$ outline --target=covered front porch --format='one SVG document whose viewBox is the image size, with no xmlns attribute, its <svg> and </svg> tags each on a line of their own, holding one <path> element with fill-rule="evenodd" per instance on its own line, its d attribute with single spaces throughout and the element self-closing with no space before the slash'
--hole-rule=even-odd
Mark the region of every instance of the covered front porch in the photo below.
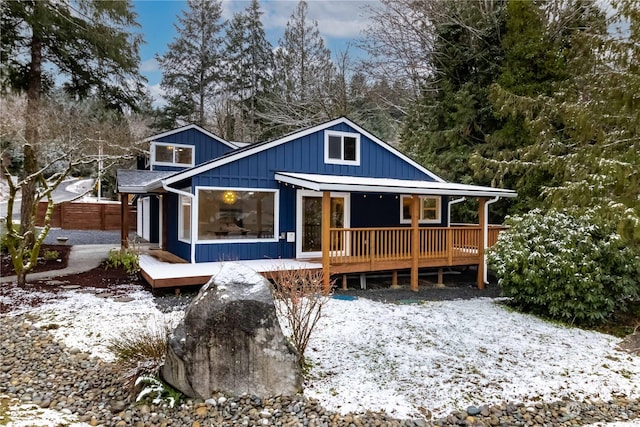
<svg viewBox="0 0 640 427">
<path fill-rule="evenodd" d="M 486 213 L 488 198 L 479 198 L 479 224 L 470 224 L 442 227 L 420 227 L 418 222 L 419 196 L 413 195 L 411 204 L 413 221 L 410 227 L 360 228 L 332 228 L 323 226 L 329 223 L 330 201 L 330 192 L 323 192 L 322 255 L 321 261 L 324 273 L 325 287 L 330 286 L 331 275 L 380 271 L 391 271 L 393 284 L 397 284 L 397 271 L 409 269 L 411 273 L 411 290 L 418 291 L 419 269 L 424 268 L 477 265 L 477 287 L 482 290 L 487 282 L 485 258 L 485 250 L 497 242 L 498 234 L 506 227 L 487 224 Z"/>
<path fill-rule="evenodd" d="M 220 271 L 224 262 L 233 262 L 271 278 L 274 272 L 285 269 L 325 269 L 325 277 L 332 277 L 346 290 L 347 275 L 360 274 L 361 287 L 365 287 L 367 273 L 378 272 L 387 272 L 391 274 L 393 286 L 398 285 L 398 272 L 410 270 L 411 290 L 418 290 L 418 276 L 420 269 L 437 268 L 438 274 L 438 283 L 442 283 L 443 267 L 449 267 L 477 265 L 478 269 L 478 288 L 484 288 L 484 271 L 479 270 L 484 264 L 481 254 L 482 227 L 478 225 L 459 225 L 448 227 L 420 228 L 419 233 L 418 271 L 413 271 L 414 263 L 412 248 L 412 230 L 406 227 L 357 229 L 353 228 L 329 228 L 330 239 L 328 273 L 322 258 L 241 260 L 198 263 L 190 263 L 162 250 L 152 250 L 140 255 L 141 272 L 146 281 L 154 288 L 170 288 L 205 284 Z M 495 243 L 499 233 L 506 227 L 491 225 L 488 228 L 487 248 Z"/>
<path fill-rule="evenodd" d="M 324 273 L 325 286 L 329 288 L 332 276 L 350 273 L 364 273 L 378 271 L 391 271 L 393 283 L 397 283 L 397 271 L 410 269 L 411 290 L 418 291 L 419 268 L 435 267 L 477 266 L 477 287 L 482 290 L 487 282 L 485 258 L 485 250 L 496 242 L 499 232 L 505 227 L 488 225 L 488 206 L 503 197 L 516 197 L 516 192 L 509 190 L 453 183 L 378 178 L 370 178 L 278 172 L 275 177 L 279 182 L 316 192 L 322 196 L 321 215 L 321 262 Z M 332 192 L 352 194 L 372 193 L 376 194 L 409 195 L 410 224 L 401 224 L 395 227 L 369 227 L 351 228 L 347 226 L 334 227 Z M 423 216 L 421 198 L 434 196 L 447 199 L 449 205 L 468 198 L 475 198 L 478 202 L 478 224 L 451 225 L 448 212 L 445 227 L 420 223 Z"/>
</svg>

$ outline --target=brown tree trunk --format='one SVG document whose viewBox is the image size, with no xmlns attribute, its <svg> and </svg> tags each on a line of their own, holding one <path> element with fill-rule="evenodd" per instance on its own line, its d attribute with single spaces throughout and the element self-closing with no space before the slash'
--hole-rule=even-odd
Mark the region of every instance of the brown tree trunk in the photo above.
<svg viewBox="0 0 640 427">
<path fill-rule="evenodd" d="M 35 148 L 38 141 L 38 114 L 42 84 L 42 42 L 38 34 L 34 34 L 30 42 L 31 60 L 28 78 L 27 103 L 25 123 L 25 144 L 23 149 L 24 163 L 21 190 L 20 234 L 24 239 L 24 255 L 32 251 L 35 241 L 35 210 L 38 202 L 35 198 L 37 187 L 37 172 L 39 167 Z M 23 286 L 26 282 L 26 272 L 23 268 L 17 275 L 18 286 Z"/>
</svg>

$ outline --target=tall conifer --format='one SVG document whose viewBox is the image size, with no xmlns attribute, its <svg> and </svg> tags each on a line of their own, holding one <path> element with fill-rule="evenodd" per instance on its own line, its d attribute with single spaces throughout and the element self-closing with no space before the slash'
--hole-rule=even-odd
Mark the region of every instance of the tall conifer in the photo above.
<svg viewBox="0 0 640 427">
<path fill-rule="evenodd" d="M 165 125 L 170 126 L 192 123 L 205 127 L 213 121 L 211 103 L 221 91 L 223 79 L 222 67 L 223 67 L 221 48 L 223 39 L 221 33 L 224 25 L 221 21 L 222 9 L 220 0 L 187 0 L 187 8 L 179 18 L 175 27 L 178 34 L 168 46 L 167 52 L 156 57 L 162 71 L 161 87 L 165 92 L 166 105 L 165 112 L 170 122 Z"/>
<path fill-rule="evenodd" d="M 308 7 L 306 1 L 300 1 L 287 23 L 284 35 L 280 42 L 275 55 L 275 66 L 270 94 L 263 100 L 263 112 L 261 116 L 271 127 L 274 134 L 280 134 L 324 121 L 332 117 L 332 110 L 330 89 L 335 70 L 330 51 L 325 45 L 319 31 L 317 22 L 308 23 L 307 15 Z"/>
<path fill-rule="evenodd" d="M 262 135 L 261 124 L 257 114 L 259 106 L 258 99 L 268 88 L 273 67 L 273 47 L 266 37 L 261 17 L 263 13 L 257 0 L 253 0 L 243 13 L 234 14 L 227 31 L 225 56 L 228 64 L 227 75 L 227 92 L 235 104 L 241 115 L 241 122 L 235 132 L 239 139 L 254 142 L 258 141 Z"/>
</svg>

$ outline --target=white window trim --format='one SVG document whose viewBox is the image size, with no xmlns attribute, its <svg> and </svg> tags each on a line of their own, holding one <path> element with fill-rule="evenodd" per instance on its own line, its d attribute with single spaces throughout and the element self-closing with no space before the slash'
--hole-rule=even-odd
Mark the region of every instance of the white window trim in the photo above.
<svg viewBox="0 0 640 427">
<path fill-rule="evenodd" d="M 336 131 L 325 131 L 324 152 L 324 160 L 325 164 L 334 164 L 358 166 L 360 165 L 360 133 L 355 133 Z M 356 161 L 344 160 L 344 137 L 350 137 L 355 138 L 356 142 Z M 329 136 L 336 136 L 340 137 L 342 142 L 341 147 L 341 158 L 337 159 L 329 158 Z"/>
<path fill-rule="evenodd" d="M 311 190 L 297 190 L 296 195 L 296 258 L 307 258 L 322 257 L 322 251 L 308 252 L 302 252 L 302 221 L 303 197 L 313 197 L 322 198 L 324 193 Z M 351 228 L 351 214 L 350 209 L 351 203 L 350 199 L 351 193 L 331 192 L 329 197 L 339 197 L 344 198 L 345 202 L 344 211 L 344 228 Z M 348 241 L 346 244 L 348 249 L 350 244 Z"/>
<path fill-rule="evenodd" d="M 197 186 L 195 191 L 194 204 L 192 204 L 192 210 L 196 208 L 195 213 L 192 217 L 197 225 L 196 227 L 192 227 L 192 233 L 196 232 L 195 244 L 216 244 L 239 243 L 272 243 L 279 242 L 279 193 L 279 189 L 263 188 L 228 187 Z M 274 223 L 273 238 L 255 239 L 211 239 L 203 240 L 199 239 L 199 223 L 198 219 L 199 209 L 199 190 L 234 191 L 270 192 L 274 193 Z"/>
<path fill-rule="evenodd" d="M 151 143 L 151 165 L 168 166 L 180 166 L 191 167 L 195 165 L 195 146 L 186 144 L 169 143 L 159 142 L 155 141 Z M 185 148 L 190 148 L 192 152 L 191 159 L 191 163 L 164 162 L 156 161 L 156 146 L 172 147 Z M 176 152 L 174 149 L 174 161 L 175 159 Z"/>
<path fill-rule="evenodd" d="M 442 198 L 439 196 L 419 196 L 420 202 L 425 199 L 436 199 L 436 207 L 437 217 L 434 219 L 423 219 L 422 216 L 423 211 L 420 205 L 420 215 L 419 224 L 440 224 L 442 221 Z M 404 216 L 403 205 L 404 207 L 404 199 L 411 199 L 412 196 L 408 195 L 401 195 L 400 200 L 400 224 L 411 224 L 411 219 L 405 219 Z"/>
<path fill-rule="evenodd" d="M 185 239 L 184 237 L 180 237 L 184 226 L 184 216 L 182 206 L 182 201 L 184 196 L 185 200 L 188 196 L 178 195 L 178 241 L 186 243 L 191 243 L 192 239 L 192 235 L 194 230 L 193 227 L 193 219 L 194 199 L 192 198 L 189 200 L 191 201 L 190 208 L 190 219 L 191 223 L 190 232 L 190 239 Z M 186 191 L 190 192 L 190 189 L 186 189 Z"/>
</svg>

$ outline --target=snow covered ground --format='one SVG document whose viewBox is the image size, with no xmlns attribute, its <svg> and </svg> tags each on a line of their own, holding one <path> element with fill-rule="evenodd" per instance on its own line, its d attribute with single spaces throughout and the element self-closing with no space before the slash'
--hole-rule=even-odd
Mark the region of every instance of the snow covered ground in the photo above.
<svg viewBox="0 0 640 427">
<path fill-rule="evenodd" d="M 305 395 L 319 399 L 326 408 L 340 412 L 382 410 L 397 417 L 420 415 L 420 407 L 429 409 L 435 418 L 470 405 L 490 404 L 505 401 L 530 402 L 540 399 L 553 401 L 565 398 L 585 400 L 606 400 L 615 395 L 640 396 L 640 358 L 617 350 L 618 339 L 604 334 L 551 324 L 531 316 L 515 313 L 493 299 L 462 300 L 406 305 L 380 303 L 362 299 L 352 301 L 333 299 L 325 307 L 325 312 L 308 347 L 307 356 L 312 363 L 311 378 L 305 389 Z M 174 324 L 183 316 L 180 310 L 165 314 L 160 311 L 150 293 L 140 288 L 131 288 L 131 301 L 100 297 L 77 290 L 66 292 L 31 312 L 42 315 L 42 324 L 56 323 L 60 327 L 50 331 L 65 344 L 108 360 L 114 359 L 105 346 L 108 339 L 144 324 L 154 325 L 164 321 Z"/>
</svg>

